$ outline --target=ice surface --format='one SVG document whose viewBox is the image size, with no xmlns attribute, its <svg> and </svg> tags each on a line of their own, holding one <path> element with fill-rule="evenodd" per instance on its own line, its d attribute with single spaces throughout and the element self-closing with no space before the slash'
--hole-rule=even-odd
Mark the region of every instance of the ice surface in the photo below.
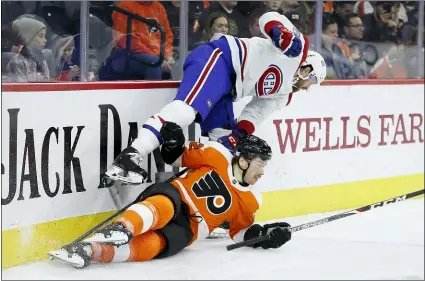
<svg viewBox="0 0 425 281">
<path fill-rule="evenodd" d="M 157 279 L 314 279 L 381 279 L 418 279 L 424 279 L 424 198 L 390 205 L 295 233 L 291 241 L 278 250 L 268 250 L 245 248 L 227 252 L 225 246 L 232 242 L 228 239 L 220 239 L 199 241 L 175 256 L 161 260 L 147 262 L 108 264 L 93 264 L 87 268 L 80 270 L 69 267 L 58 261 L 46 260 L 3 270 L 2 279 L 42 279 L 46 280 L 75 279 L 97 280 L 124 279 L 152 280 Z M 331 214 L 317 214 L 301 217 L 289 218 L 285 220 L 294 225 L 318 219 Z"/>
</svg>

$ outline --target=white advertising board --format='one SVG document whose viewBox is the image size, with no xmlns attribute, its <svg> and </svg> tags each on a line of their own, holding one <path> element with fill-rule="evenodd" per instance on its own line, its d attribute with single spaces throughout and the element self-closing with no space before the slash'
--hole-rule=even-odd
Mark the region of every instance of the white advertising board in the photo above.
<svg viewBox="0 0 425 281">
<path fill-rule="evenodd" d="M 273 150 L 273 158 L 269 163 L 265 175 L 259 185 L 263 191 L 267 191 L 334 184 L 379 178 L 392 177 L 420 173 L 424 172 L 424 84 L 412 85 L 369 85 L 323 86 L 312 91 L 295 94 L 290 105 L 274 113 L 257 128 L 256 133 L 268 141 Z M 235 113 L 239 111 L 250 99 L 246 99 L 235 105 Z"/>
<path fill-rule="evenodd" d="M 3 230 L 33 224 L 113 210 L 114 206 L 107 188 L 99 188 L 100 176 L 112 162 L 114 155 L 127 145 L 130 134 L 133 138 L 140 125 L 172 99 L 176 92 L 175 88 L 161 89 L 123 89 L 29 92 L 2 92 L 2 186 Z M 371 179 L 423 173 L 424 165 L 423 84 L 407 85 L 362 85 L 324 86 L 313 91 L 296 94 L 288 107 L 274 113 L 257 128 L 256 134 L 266 139 L 273 148 L 274 157 L 268 165 L 265 175 L 257 187 L 263 192 L 342 183 Z M 152 156 L 150 164 L 151 177 L 157 170 Z M 247 99 L 235 104 L 236 115 Z M 134 189 L 134 195 L 141 189 Z"/>
<path fill-rule="evenodd" d="M 74 91 L 22 92 L 2 92 L 2 206 L 4 214 L 1 229 L 7 229 L 37 223 L 113 210 L 114 206 L 107 188 L 99 188 L 101 172 L 110 166 L 116 153 L 127 146 L 130 130 L 133 137 L 143 123 L 163 106 L 171 101 L 175 95 L 176 89 L 167 89 L 88 90 Z M 151 156 L 151 177 L 156 171 L 156 166 Z"/>
</svg>

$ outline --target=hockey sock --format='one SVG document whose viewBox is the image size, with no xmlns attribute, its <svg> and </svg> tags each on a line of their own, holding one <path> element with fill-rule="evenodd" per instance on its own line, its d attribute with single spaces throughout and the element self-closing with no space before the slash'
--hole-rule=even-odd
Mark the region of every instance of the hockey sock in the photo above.
<svg viewBox="0 0 425 281">
<path fill-rule="evenodd" d="M 173 122 L 184 128 L 188 127 L 195 119 L 196 115 L 196 111 L 189 105 L 179 100 L 175 100 L 163 107 L 159 113 L 154 115 L 146 121 L 146 122 L 138 132 L 138 136 L 131 145 L 134 148 L 138 151 L 141 156 L 146 155 L 150 153 L 162 143 L 162 138 L 159 133 L 161 129 L 164 122 L 169 121 Z"/>
<path fill-rule="evenodd" d="M 101 244 L 97 243 L 91 243 L 91 256 L 92 260 L 102 263 L 133 261 L 144 261 L 151 260 L 159 254 L 166 248 L 167 242 L 163 234 L 153 231 L 149 231 L 141 235 L 137 236 L 128 244 L 119 246 Z"/>
<path fill-rule="evenodd" d="M 171 199 L 163 195 L 156 195 L 149 197 L 143 201 L 135 204 L 128 208 L 115 222 L 121 222 L 126 228 L 132 232 L 133 236 L 136 236 L 151 230 L 159 229 L 165 226 L 174 216 L 174 205 Z"/>
<path fill-rule="evenodd" d="M 163 123 L 161 118 L 157 115 L 153 115 L 140 129 L 138 133 L 138 137 L 135 139 L 131 145 L 134 148 L 138 151 L 141 156 L 146 155 L 150 153 L 155 149 L 162 143 L 162 139 L 159 132 L 160 132 Z"/>
</svg>

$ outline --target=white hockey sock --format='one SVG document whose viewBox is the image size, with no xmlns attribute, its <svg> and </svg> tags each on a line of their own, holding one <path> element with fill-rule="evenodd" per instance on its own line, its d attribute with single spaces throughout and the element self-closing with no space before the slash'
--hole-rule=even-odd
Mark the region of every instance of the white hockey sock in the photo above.
<svg viewBox="0 0 425 281">
<path fill-rule="evenodd" d="M 149 118 L 139 131 L 138 136 L 131 145 L 134 148 L 143 156 L 144 156 L 152 152 L 155 148 L 159 147 L 160 143 L 162 139 L 159 133 L 161 129 L 164 122 L 169 121 L 173 122 L 179 125 L 183 128 L 185 128 L 191 124 L 194 120 L 196 115 L 196 111 L 190 106 L 183 102 L 179 100 L 174 100 L 174 101 L 163 107 L 161 111 Z"/>
<path fill-rule="evenodd" d="M 142 127 L 139 131 L 138 134 L 138 138 L 135 139 L 131 145 L 134 148 L 140 153 L 140 155 L 144 156 L 150 153 L 160 145 L 159 141 L 156 135 L 150 130 L 146 128 Z"/>
</svg>

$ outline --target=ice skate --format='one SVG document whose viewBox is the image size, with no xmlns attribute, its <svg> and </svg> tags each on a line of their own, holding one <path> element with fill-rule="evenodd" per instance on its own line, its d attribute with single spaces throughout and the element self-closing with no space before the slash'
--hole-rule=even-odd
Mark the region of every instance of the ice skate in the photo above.
<svg viewBox="0 0 425 281">
<path fill-rule="evenodd" d="M 95 232 L 93 236 L 84 240 L 84 242 L 93 242 L 118 246 L 126 244 L 132 239 L 133 235 L 123 224 L 119 223 L 113 223 Z"/>
<path fill-rule="evenodd" d="M 230 223 L 226 221 L 218 227 L 213 230 L 207 237 L 208 239 L 225 238 L 228 234 L 230 227 Z"/>
<path fill-rule="evenodd" d="M 76 268 L 82 268 L 86 267 L 90 264 L 91 258 L 91 248 L 90 244 L 82 242 L 83 243 L 78 243 L 74 245 L 67 245 L 60 249 L 48 252 L 48 255 L 54 259 L 58 259 L 66 263 L 71 265 Z"/>
<path fill-rule="evenodd" d="M 105 173 L 105 176 L 114 181 L 120 181 L 127 184 L 140 184 L 144 182 L 148 175 L 146 171 L 141 167 L 141 164 L 143 159 L 136 149 L 130 146 L 122 151 L 117 157 L 114 161 L 111 168 Z"/>
</svg>

